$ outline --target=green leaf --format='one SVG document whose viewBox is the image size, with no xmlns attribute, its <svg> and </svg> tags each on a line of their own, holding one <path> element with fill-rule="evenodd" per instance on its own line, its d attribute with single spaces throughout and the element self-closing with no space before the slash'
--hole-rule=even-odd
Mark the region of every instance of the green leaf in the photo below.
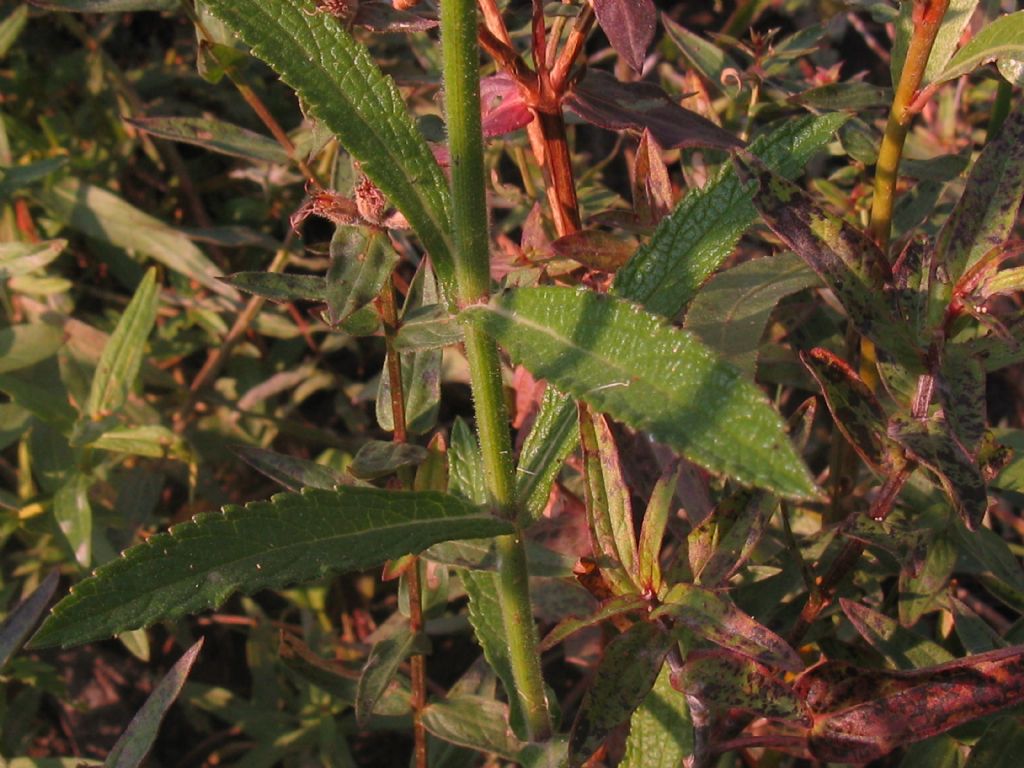
<svg viewBox="0 0 1024 768">
<path fill-rule="evenodd" d="M 23 30 L 28 19 L 28 6 L 24 4 L 18 6 L 5 17 L 0 23 L 0 59 L 4 58 L 9 50 Z"/>
<path fill-rule="evenodd" d="M 804 498 L 815 495 L 814 484 L 786 436 L 781 421 L 757 388 L 744 380 L 732 367 L 720 362 L 689 333 L 674 329 L 637 307 L 612 297 L 565 288 L 543 287 L 506 292 L 487 305 L 473 306 L 462 313 L 505 346 L 513 359 L 562 390 L 632 426 L 648 431 L 699 464 L 734 477 L 739 482 L 767 487 L 784 496 Z"/>
<path fill-rule="evenodd" d="M 929 538 L 923 563 L 905 562 L 901 567 L 899 581 L 899 620 L 902 627 L 912 627 L 923 614 L 938 607 L 940 600 L 948 591 L 950 577 L 956 564 L 957 554 L 955 543 L 946 535 L 940 534 Z"/>
<path fill-rule="evenodd" d="M 904 323 L 898 320 L 883 289 L 891 275 L 885 256 L 867 235 L 817 206 L 809 195 L 796 185 L 775 174 L 748 154 L 735 165 L 745 179 L 756 179 L 758 187 L 753 200 L 764 221 L 780 239 L 807 263 L 834 292 L 857 330 L 905 365 L 921 369 L 921 354 Z"/>
<path fill-rule="evenodd" d="M 943 265 L 949 277 L 950 283 L 937 282 L 940 292 L 936 311 L 945 309 L 951 289 L 965 272 L 980 261 L 992 248 L 1005 242 L 1011 236 L 1024 191 L 1024 105 L 1019 104 L 1007 117 L 997 135 L 989 141 L 973 166 L 962 197 L 940 232 L 937 243 L 938 263 Z M 1024 22 L 1024 10 L 1016 15 Z M 1024 41 L 1024 31 L 1019 35 Z"/>
<path fill-rule="evenodd" d="M 774 495 L 761 492 L 744 491 L 730 498 L 735 504 L 718 505 L 712 518 L 716 526 L 716 545 L 710 555 L 700 568 L 693 568 L 699 584 L 709 589 L 725 586 L 726 582 L 746 564 L 764 533 L 779 500 Z"/>
<path fill-rule="evenodd" d="M 427 450 L 421 446 L 413 444 L 374 440 L 369 440 L 362 445 L 350 465 L 348 471 L 354 477 L 365 480 L 372 480 L 392 474 L 401 467 L 416 466 L 422 463 L 428 456 Z"/>
<path fill-rule="evenodd" d="M 145 703 L 134 716 L 126 729 L 109 753 L 104 764 L 104 768 L 137 768 L 142 765 L 157 737 L 161 722 L 182 689 L 189 673 L 205 640 L 201 638 L 192 645 L 164 677 L 148 697 Z"/>
<path fill-rule="evenodd" d="M 325 490 L 334 490 L 337 486 L 345 484 L 345 476 L 328 466 L 255 447 L 240 445 L 233 448 L 234 452 L 240 456 L 245 462 L 290 491 L 299 492 L 304 488 L 310 487 Z"/>
<path fill-rule="evenodd" d="M 245 159 L 283 164 L 290 162 L 288 155 L 277 142 L 269 138 L 222 120 L 191 117 L 150 117 L 146 118 L 130 118 L 125 121 L 142 131 L 161 138 L 196 145 L 215 152 Z"/>
<path fill-rule="evenodd" d="M 999 719 L 990 726 L 972 750 L 964 768 L 1015 768 L 1021 754 L 1024 754 L 1024 730 L 1017 717 L 1006 717 Z"/>
<path fill-rule="evenodd" d="M 463 338 L 462 329 L 455 318 L 443 306 L 434 304 L 422 307 L 406 314 L 394 340 L 395 349 L 402 351 L 415 351 L 437 349 L 460 343 Z"/>
<path fill-rule="evenodd" d="M 232 301 L 240 297 L 236 290 L 216 278 L 220 270 L 181 232 L 135 207 L 116 195 L 102 188 L 70 178 L 34 192 L 35 198 L 57 218 L 81 233 L 129 251 L 137 251 Z"/>
<path fill-rule="evenodd" d="M 327 297 L 327 287 L 325 279 L 320 276 L 287 274 L 263 272 L 239 272 L 223 277 L 223 281 L 245 292 L 276 301 L 293 301 L 298 300 L 325 301 Z"/>
<path fill-rule="evenodd" d="M 361 673 L 356 691 L 355 708 L 358 721 L 365 726 L 373 712 L 375 706 L 391 683 L 402 663 L 411 655 L 419 653 L 429 653 L 430 643 L 425 635 L 412 633 L 409 628 L 403 626 L 391 636 L 375 644 L 370 651 Z"/>
<path fill-rule="evenodd" d="M 33 640 L 37 647 L 83 643 L 218 605 L 236 591 L 252 592 L 315 579 L 329 573 L 365 569 L 445 540 L 494 536 L 512 532 L 512 525 L 452 496 L 431 492 L 399 492 L 347 486 L 334 491 L 308 490 L 300 494 L 278 494 L 269 501 L 226 507 L 222 512 L 202 514 L 127 551 L 123 557 L 99 568 L 92 577 L 79 584 L 72 595 L 62 601 Z"/>
<path fill-rule="evenodd" d="M 627 720 L 644 701 L 655 683 L 667 654 L 674 643 L 671 634 L 655 622 L 640 621 L 609 643 L 595 672 L 592 684 L 585 694 L 570 733 L 569 750 L 569 768 L 580 768 L 601 745 L 612 730 Z"/>
<path fill-rule="evenodd" d="M 642 591 L 648 591 L 653 594 L 659 594 L 662 586 L 662 574 L 660 564 L 660 555 L 669 517 L 673 510 L 672 503 L 677 485 L 682 472 L 682 466 L 678 464 L 674 470 L 663 473 L 656 483 L 650 495 L 643 519 L 638 547 L 638 563 L 637 582 Z"/>
<path fill-rule="evenodd" d="M 188 446 L 182 437 L 162 425 L 144 425 L 138 426 L 119 427 L 106 431 L 88 444 L 93 447 L 106 450 L 154 458 L 176 458 L 183 461 L 188 461 L 191 455 Z"/>
<path fill-rule="evenodd" d="M 55 591 L 59 581 L 59 570 L 54 569 L 47 576 L 32 592 L 9 611 L 0 626 L 0 671 L 4 668 L 12 656 L 19 651 L 25 640 L 38 623 Z"/>
<path fill-rule="evenodd" d="M 680 50 L 689 62 L 712 87 L 719 91 L 723 89 L 722 75 L 727 70 L 741 71 L 741 67 L 726 53 L 722 45 L 717 45 L 708 41 L 669 18 L 666 14 L 661 14 L 661 20 L 668 37 Z"/>
<path fill-rule="evenodd" d="M 443 349 L 428 349 L 419 351 L 400 353 L 406 424 L 409 434 L 423 434 L 430 431 L 436 423 L 440 405 L 441 368 L 443 357 Z M 407 313 L 440 303 L 433 272 L 423 263 L 411 285 L 400 318 L 403 322 Z M 381 428 L 391 432 L 394 428 L 390 392 L 390 378 L 387 374 L 388 362 L 385 358 L 376 405 L 376 416 Z"/>
<path fill-rule="evenodd" d="M 589 614 L 581 617 L 573 616 L 568 616 L 559 621 L 556 625 L 543 639 L 539 646 L 541 652 L 549 650 L 580 630 L 597 625 L 613 617 L 628 613 L 641 611 L 645 612 L 649 605 L 649 601 L 638 594 L 626 594 L 612 597 L 602 601 L 596 610 Z"/>
<path fill-rule="evenodd" d="M 935 78 L 936 84 L 959 77 L 972 71 L 982 64 L 999 59 L 1008 59 L 1019 60 L 1024 59 L 1024 10 L 1000 17 L 986 26 L 966 45 L 953 56 L 943 70 Z"/>
<path fill-rule="evenodd" d="M 57 329 L 42 323 L 32 323 L 0 328 L 0 374 L 27 368 L 54 355 L 64 343 L 63 334 Z"/>
<path fill-rule="evenodd" d="M 123 406 L 140 370 L 147 340 L 155 324 L 159 297 L 159 287 L 156 281 L 156 269 L 150 268 L 139 284 L 132 299 L 122 315 L 104 348 L 93 379 L 88 400 L 85 407 L 85 415 L 95 421 L 117 411 Z"/>
<path fill-rule="evenodd" d="M 495 541 L 487 539 L 449 541 L 434 545 L 423 552 L 421 557 L 446 565 L 475 570 L 496 571 L 498 567 L 498 556 Z M 555 552 L 531 541 L 527 540 L 525 545 L 528 568 L 531 576 L 546 577 L 570 577 L 577 558 Z"/>
<path fill-rule="evenodd" d="M 674 318 L 687 307 L 707 279 L 732 252 L 741 235 L 756 221 L 757 215 L 752 204 L 753 188 L 740 182 L 731 166 L 727 164 L 716 179 L 709 181 L 703 189 L 691 191 L 659 225 L 652 237 L 616 275 L 613 290 L 615 294 L 639 303 L 652 312 Z M 788 177 L 793 177 L 802 172 L 810 157 L 820 150 L 847 118 L 837 113 L 828 115 L 787 120 L 781 127 L 753 142 L 749 149 L 771 168 Z"/>
<path fill-rule="evenodd" d="M 536 418 L 522 446 L 516 472 L 516 500 L 526 512 L 529 520 L 538 520 L 546 508 L 552 485 L 566 459 L 578 444 L 579 438 L 576 403 L 549 384 L 545 389 Z"/>
<path fill-rule="evenodd" d="M 946 67 L 956 50 L 963 32 L 970 20 L 979 0 L 950 0 L 930 52 L 921 83 L 922 87 L 934 81 Z M 911 3 L 901 4 L 899 20 L 897 22 L 897 34 L 892 53 L 891 66 L 892 81 L 895 86 L 899 81 L 905 61 L 908 44 L 915 25 Z"/>
<path fill-rule="evenodd" d="M 793 253 L 781 253 L 775 257 L 751 260 L 713 276 L 694 298 L 685 318 L 684 328 L 696 334 L 703 343 L 750 378 L 754 378 L 759 347 L 771 313 L 782 298 L 802 290 L 820 285 L 820 279 Z"/>
<path fill-rule="evenodd" d="M 328 302 L 327 320 L 333 325 L 341 324 L 352 315 L 376 299 L 399 259 L 385 233 L 377 230 L 365 230 L 354 227 L 337 227 L 331 242 L 331 263 L 326 280 L 326 295 Z"/>
<path fill-rule="evenodd" d="M 69 476 L 55 494 L 53 501 L 53 510 L 55 519 L 79 565 L 84 568 L 89 567 L 92 559 L 92 530 L 93 516 L 88 497 L 88 493 L 93 481 L 89 476 L 76 472 Z"/>
<path fill-rule="evenodd" d="M 206 0 L 210 11 L 238 32 L 243 41 L 297 91 L 311 116 L 323 122 L 361 165 L 361 169 L 397 207 L 415 229 L 450 295 L 454 286 L 450 239 L 451 219 L 447 182 L 424 140 L 408 114 L 404 100 L 392 80 L 381 72 L 365 47 L 356 42 L 341 24 L 329 14 L 317 12 L 311 0 L 284 0 L 270 4 L 259 0 Z"/>
<path fill-rule="evenodd" d="M 455 417 L 451 431 L 451 444 L 448 451 L 449 465 L 449 493 L 476 504 L 485 504 L 487 499 L 482 458 L 478 442 L 472 430 L 461 417 Z"/>
<path fill-rule="evenodd" d="M 890 419 L 889 435 L 906 448 L 909 455 L 932 471 L 969 529 L 977 530 L 988 507 L 987 489 L 984 478 L 975 462 L 953 436 L 946 422 L 932 419 L 924 423 L 901 416 L 895 416 Z"/>
<path fill-rule="evenodd" d="M 693 727 L 685 697 L 672 686 L 669 665 L 663 665 L 654 686 L 631 718 L 629 734 L 620 768 L 677 768 L 693 752 Z"/>
<path fill-rule="evenodd" d="M 501 609 L 497 574 L 492 572 L 464 570 L 460 574 L 469 599 L 469 619 L 474 631 L 474 635 L 488 663 L 504 686 L 510 706 L 509 721 L 514 732 L 526 736 L 526 722 L 515 684 L 515 679 L 510 658 L 503 615 Z"/>
<path fill-rule="evenodd" d="M 890 106 L 893 96 L 892 89 L 878 86 L 861 81 L 833 83 L 809 89 L 789 98 L 793 102 L 822 111 L 844 110 L 857 111 Z"/>
<path fill-rule="evenodd" d="M 636 586 L 632 579 L 637 573 L 637 545 L 633 525 L 630 492 L 623 477 L 617 449 L 607 420 L 600 414 L 587 411 L 579 427 L 586 471 L 586 509 L 595 555 L 602 573 L 619 593 L 636 592 Z"/>
<path fill-rule="evenodd" d="M 880 613 L 846 598 L 840 598 L 841 608 L 860 635 L 880 653 L 899 669 L 922 668 L 950 661 L 953 657 L 939 645 L 908 629 L 901 627 L 898 622 Z"/>
<path fill-rule="evenodd" d="M 675 584 L 665 596 L 661 605 L 651 614 L 652 620 L 661 617 L 667 617 L 696 634 L 726 649 L 764 664 L 795 672 L 804 670 L 804 666 L 799 656 L 784 640 L 739 609 L 729 600 L 720 594 L 707 589 L 687 584 Z"/>
<path fill-rule="evenodd" d="M 429 704 L 423 711 L 422 718 L 425 727 L 433 734 L 444 741 L 468 747 L 481 752 L 495 754 L 506 760 L 516 761 L 525 744 L 517 739 L 505 724 L 509 719 L 507 707 L 498 701 L 478 696 L 463 694 Z"/>
<path fill-rule="evenodd" d="M 67 246 L 67 241 L 62 238 L 34 243 L 13 242 L 0 244 L 0 280 L 5 280 L 9 278 L 31 273 L 41 269 L 46 266 L 59 256 Z"/>
</svg>

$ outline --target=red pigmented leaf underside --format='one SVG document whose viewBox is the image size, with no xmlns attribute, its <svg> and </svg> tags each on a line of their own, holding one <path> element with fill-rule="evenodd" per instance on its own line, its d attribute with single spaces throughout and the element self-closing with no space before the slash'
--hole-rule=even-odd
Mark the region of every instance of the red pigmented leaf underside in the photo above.
<svg viewBox="0 0 1024 768">
<path fill-rule="evenodd" d="M 652 0 L 593 0 L 593 6 L 598 23 L 604 31 L 611 45 L 633 70 L 639 73 L 642 69 L 647 50 L 653 38 L 657 21 L 657 13 Z"/>
</svg>

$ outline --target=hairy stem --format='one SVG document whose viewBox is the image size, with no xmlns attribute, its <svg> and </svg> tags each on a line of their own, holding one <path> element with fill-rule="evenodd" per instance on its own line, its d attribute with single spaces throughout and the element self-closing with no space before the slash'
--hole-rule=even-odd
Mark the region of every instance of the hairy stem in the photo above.
<svg viewBox="0 0 1024 768">
<path fill-rule="evenodd" d="M 489 242 L 480 107 L 476 6 L 474 0 L 446 0 L 441 5 L 442 51 L 451 172 L 457 303 L 460 307 L 487 300 L 490 293 Z M 551 722 L 541 673 L 536 630 L 532 616 L 523 538 L 518 533 L 498 538 L 499 570 L 499 597 L 516 691 L 525 715 L 528 734 L 533 741 L 545 739 L 551 734 Z M 498 514 L 515 518 L 514 477 L 512 448 L 504 397 L 500 360 L 495 342 L 474 326 L 465 327 L 465 343 L 489 501 Z"/>
</svg>

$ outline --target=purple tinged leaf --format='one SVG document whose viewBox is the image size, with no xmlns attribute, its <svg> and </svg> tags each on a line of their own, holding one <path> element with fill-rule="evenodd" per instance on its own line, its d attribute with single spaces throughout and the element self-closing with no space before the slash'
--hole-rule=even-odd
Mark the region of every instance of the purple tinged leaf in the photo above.
<svg viewBox="0 0 1024 768">
<path fill-rule="evenodd" d="M 658 85 L 646 82 L 625 83 L 604 72 L 591 69 L 582 80 L 574 85 L 564 102 L 569 109 L 588 122 L 613 131 L 631 129 L 642 131 L 646 128 L 663 148 L 708 147 L 723 149 L 742 148 L 743 142 L 705 118 L 674 103 Z"/>
<path fill-rule="evenodd" d="M 778 504 L 778 497 L 764 492 L 751 491 L 740 493 L 736 499 L 740 502 L 733 519 L 725 520 L 715 515 L 718 524 L 717 545 L 705 564 L 695 575 L 702 586 L 709 588 L 721 587 L 746 564 L 765 531 L 769 520 Z"/>
<path fill-rule="evenodd" d="M 593 0 L 593 7 L 598 23 L 606 34 L 611 45 L 633 70 L 639 73 L 642 69 L 647 50 L 653 38 L 657 21 L 657 13 L 652 0 Z"/>
<path fill-rule="evenodd" d="M 601 745 L 612 730 L 627 720 L 642 703 L 655 683 L 667 653 L 674 643 L 671 634 L 656 622 L 643 621 L 635 624 L 609 644 L 595 673 L 593 683 L 585 694 L 571 731 L 569 743 L 569 768 L 580 768 Z"/>
<path fill-rule="evenodd" d="M 583 617 L 569 616 L 559 622 L 543 639 L 537 649 L 541 652 L 547 651 L 577 632 L 600 623 L 610 618 L 634 611 L 644 610 L 648 605 L 648 601 L 639 595 L 633 594 L 616 596 L 603 601 L 593 613 Z"/>
<path fill-rule="evenodd" d="M 910 456 L 933 472 L 969 530 L 977 530 L 988 507 L 986 483 L 976 463 L 954 437 L 945 421 L 932 420 L 925 422 L 914 421 L 900 416 L 890 418 L 889 435 L 905 447 Z"/>
<path fill-rule="evenodd" d="M 674 586 L 664 597 L 662 605 L 651 614 L 652 619 L 666 617 L 704 638 L 732 652 L 752 659 L 760 663 L 790 671 L 798 672 L 805 668 L 799 656 L 783 639 L 735 606 L 729 599 L 717 592 L 683 583 Z"/>
<path fill-rule="evenodd" d="M 592 229 L 584 229 L 559 238 L 550 245 L 557 256 L 574 260 L 588 268 L 608 272 L 614 272 L 628 260 L 635 250 L 635 246 L 610 233 Z"/>
<path fill-rule="evenodd" d="M 427 18 L 408 11 L 395 8 L 391 4 L 377 0 L 360 0 L 357 10 L 351 21 L 353 25 L 360 26 L 375 32 L 412 32 L 423 31 L 437 27 L 439 22 L 435 19 Z"/>
<path fill-rule="evenodd" d="M 810 720 L 802 702 L 792 689 L 778 678 L 772 669 L 742 656 L 716 649 L 692 652 L 688 655 L 683 669 L 674 682 L 690 698 L 697 701 L 713 715 L 724 713 L 732 709 L 739 709 L 764 717 L 799 721 L 809 724 Z"/>
<path fill-rule="evenodd" d="M 735 158 L 736 171 L 743 181 L 756 181 L 758 187 L 753 202 L 766 224 L 826 282 L 840 300 L 857 330 L 905 365 L 916 370 L 922 368 L 921 353 L 905 325 L 896 318 L 885 288 L 891 279 L 890 269 L 881 251 L 865 234 L 818 207 L 807 193 L 794 184 L 775 174 L 750 153 Z"/>
<path fill-rule="evenodd" d="M 800 355 L 801 360 L 818 383 L 837 427 L 865 462 L 876 472 L 881 472 L 888 461 L 889 445 L 893 442 L 886 437 L 887 422 L 885 413 L 870 389 L 847 363 L 823 348 L 816 348 Z"/>
<path fill-rule="evenodd" d="M 136 768 L 142 764 L 155 741 L 159 727 L 165 715 L 179 694 L 204 642 L 202 638 L 189 648 L 156 687 L 115 744 L 104 763 L 107 768 Z"/>
<path fill-rule="evenodd" d="M 963 346 L 947 345 L 942 351 L 942 358 L 937 384 L 945 415 L 956 437 L 969 455 L 975 455 L 987 429 L 986 404 L 986 375 L 980 362 L 968 353 Z"/>
</svg>

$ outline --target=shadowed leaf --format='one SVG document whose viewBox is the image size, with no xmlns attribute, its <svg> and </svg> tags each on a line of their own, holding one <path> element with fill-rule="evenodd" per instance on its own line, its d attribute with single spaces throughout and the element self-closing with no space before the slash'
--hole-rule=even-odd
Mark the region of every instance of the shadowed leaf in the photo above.
<svg viewBox="0 0 1024 768">
<path fill-rule="evenodd" d="M 784 640 L 735 606 L 732 602 L 720 594 L 707 589 L 686 584 L 676 584 L 665 596 L 662 604 L 651 614 L 652 618 L 666 617 L 696 634 L 728 650 L 764 664 L 791 671 L 802 671 L 804 666 L 800 658 Z"/>
<path fill-rule="evenodd" d="M 223 281 L 245 292 L 272 300 L 284 302 L 300 300 L 309 301 L 325 301 L 327 296 L 326 280 L 321 276 L 272 273 L 268 272 L 240 272 L 223 277 Z"/>
<path fill-rule="evenodd" d="M 656 622 L 640 621 L 610 642 L 594 675 L 593 682 L 585 694 L 570 733 L 569 748 L 569 768 L 579 768 L 599 748 L 611 731 L 625 721 L 643 702 L 656 681 L 666 655 L 673 644 L 672 636 Z"/>
<path fill-rule="evenodd" d="M 104 763 L 105 768 L 137 768 L 142 764 L 156 739 L 161 722 L 180 692 L 195 661 L 205 639 L 201 638 L 189 648 L 156 687 L 135 715 L 125 731 L 115 744 Z"/>
<path fill-rule="evenodd" d="M 356 690 L 355 708 L 358 721 L 365 727 L 377 703 L 390 685 L 400 666 L 410 655 L 430 652 L 430 643 L 426 636 L 414 634 L 406 627 L 402 627 L 391 636 L 375 644 L 372 648 L 363 667 Z"/>
<path fill-rule="evenodd" d="M 40 619 L 55 591 L 59 580 L 59 571 L 54 569 L 47 576 L 32 592 L 9 611 L 0 626 L 0 671 L 10 659 L 20 648 Z"/>
<path fill-rule="evenodd" d="M 709 147 L 727 149 L 741 148 L 744 144 L 729 133 L 695 112 L 683 108 L 671 100 L 659 86 L 648 82 L 625 83 L 599 70 L 588 70 L 584 78 L 574 85 L 564 101 L 566 107 L 588 122 L 609 130 L 632 129 L 640 133 L 646 128 L 663 149 L 687 147 Z"/>
<path fill-rule="evenodd" d="M 632 715 L 623 759 L 619 768 L 677 768 L 693 749 L 693 728 L 686 700 L 683 694 L 672 687 L 669 666 L 664 664 L 655 684 L 641 705 Z"/>
<path fill-rule="evenodd" d="M 950 660 L 950 654 L 940 646 L 910 630 L 904 628 L 892 619 L 867 607 L 845 598 L 840 598 L 840 604 L 844 613 L 864 639 L 895 665 L 902 668 L 921 667 Z"/>
<path fill-rule="evenodd" d="M 807 721 L 805 706 L 790 687 L 782 682 L 771 668 L 744 657 L 721 650 L 702 650 L 689 653 L 677 684 L 690 696 L 701 702 L 712 713 L 719 714 L 731 709 L 740 709 L 764 717 Z"/>
<path fill-rule="evenodd" d="M 575 450 L 579 439 L 577 412 L 575 402 L 549 384 L 545 389 L 537 415 L 521 450 L 516 472 L 516 496 L 518 503 L 525 511 L 528 519 L 538 520 L 545 509 L 550 493 L 551 485 L 569 454 Z"/>
<path fill-rule="evenodd" d="M 709 84 L 720 92 L 723 88 L 722 75 L 727 70 L 741 71 L 741 67 L 726 53 L 722 45 L 717 45 L 708 41 L 669 18 L 666 14 L 662 14 L 661 20 L 669 39 L 678 46 L 686 58 Z"/>
<path fill-rule="evenodd" d="M 283 164 L 289 162 L 288 156 L 278 143 L 270 138 L 221 120 L 190 117 L 151 117 L 147 118 L 126 118 L 126 122 L 143 131 L 160 138 L 192 144 L 211 151 L 245 159 Z"/>
<path fill-rule="evenodd" d="M 367 440 L 360 448 L 350 464 L 348 471 L 354 477 L 364 480 L 371 480 L 390 475 L 402 467 L 417 466 L 427 459 L 428 451 L 420 445 L 374 440 Z"/>
<path fill-rule="evenodd" d="M 233 447 L 234 452 L 248 464 L 263 474 L 281 485 L 288 490 L 299 493 L 305 487 L 330 490 L 346 483 L 345 476 L 328 466 L 252 446 L 240 445 Z"/>
<path fill-rule="evenodd" d="M 942 351 L 941 369 L 937 378 L 938 392 L 941 399 L 946 417 L 957 438 L 969 454 L 974 455 L 987 429 L 986 402 L 986 375 L 978 360 L 966 353 L 964 346 L 946 345 Z"/>
</svg>

